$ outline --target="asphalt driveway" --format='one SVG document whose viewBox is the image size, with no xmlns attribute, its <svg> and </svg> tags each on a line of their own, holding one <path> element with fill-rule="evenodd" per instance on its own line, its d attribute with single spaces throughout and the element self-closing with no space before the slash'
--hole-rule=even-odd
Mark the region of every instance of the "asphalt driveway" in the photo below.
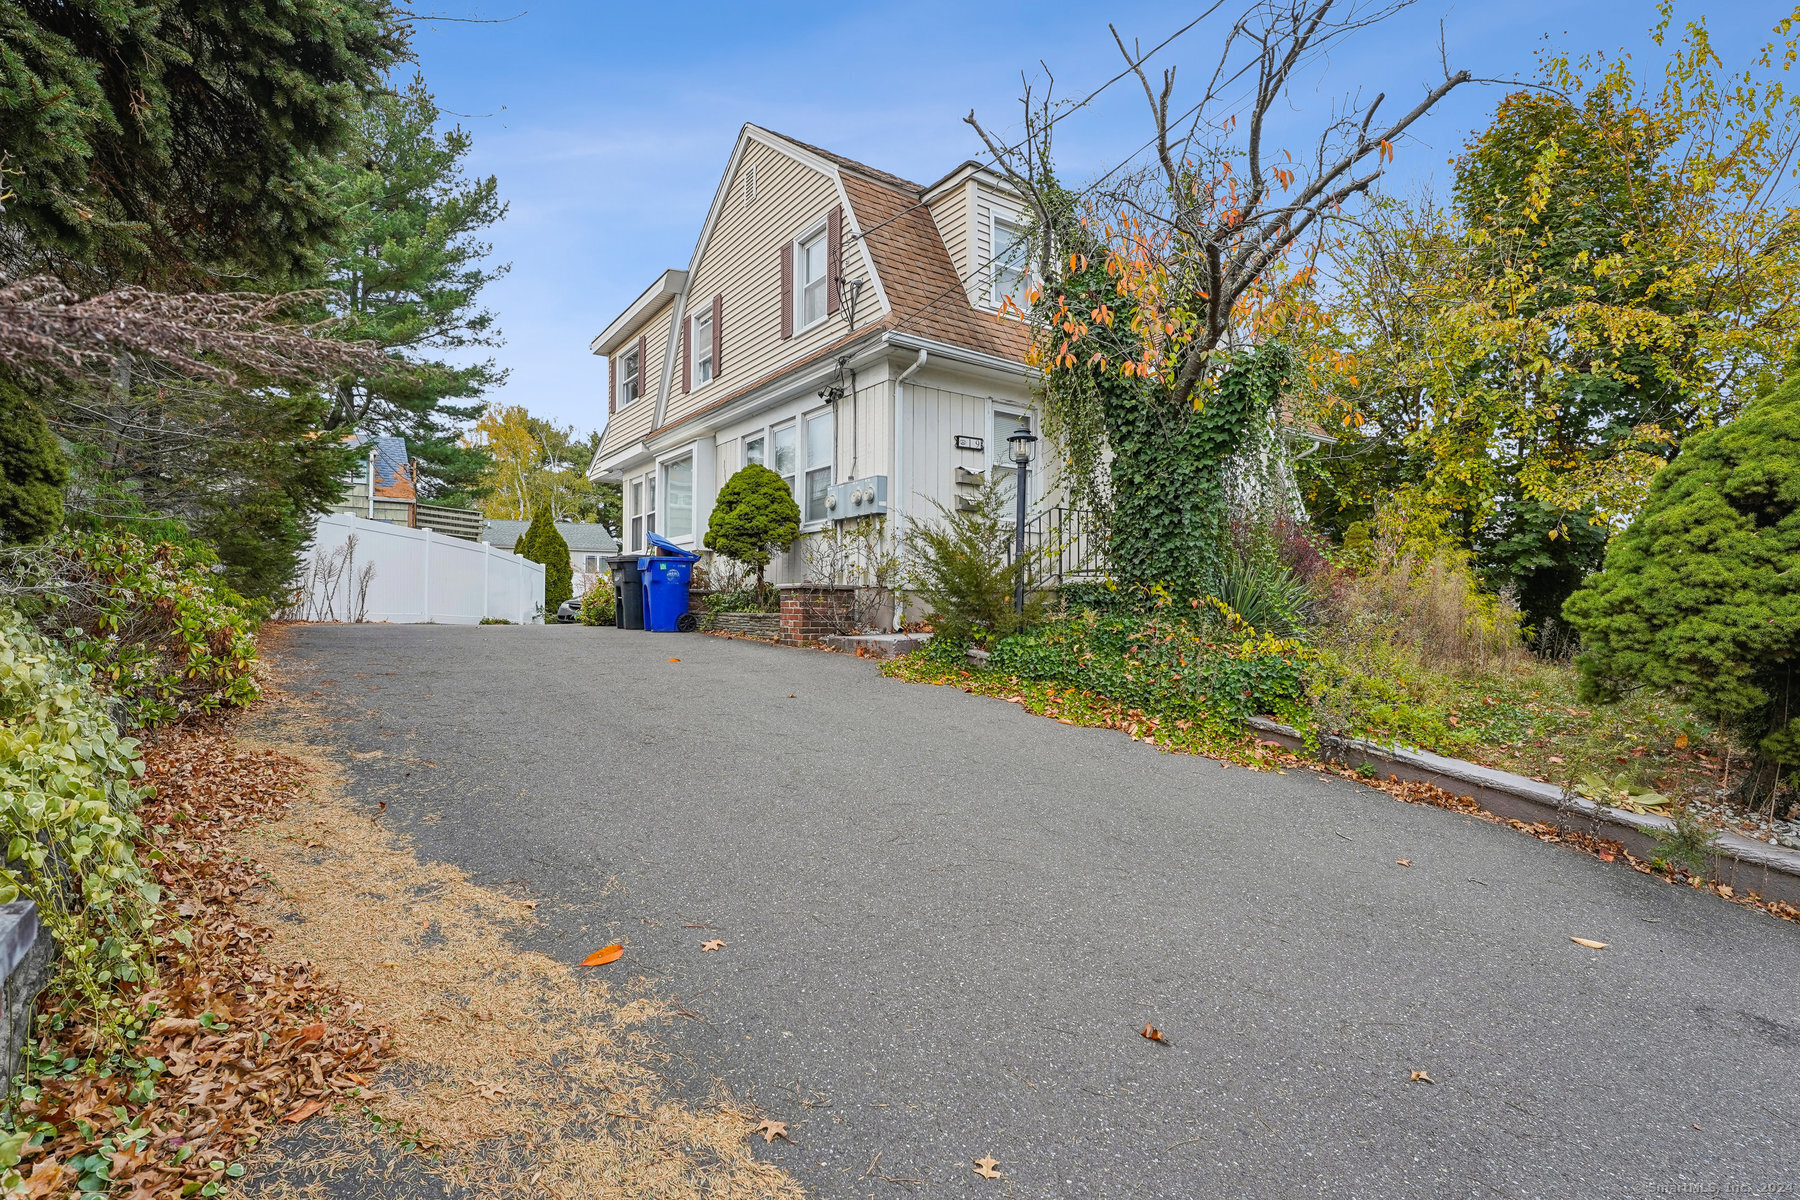
<svg viewBox="0 0 1800 1200">
<path fill-rule="evenodd" d="M 293 630 L 282 658 L 334 720 L 324 736 L 372 757 L 352 760 L 352 789 L 430 856 L 541 899 L 538 947 L 572 962 L 607 940 L 627 941 L 627 963 L 678 995 L 699 1018 L 673 1029 L 678 1071 L 701 1093 L 720 1080 L 790 1128 L 766 1153 L 823 1196 L 1392 1197 L 1792 1194 L 1800 1174 L 1793 1099 L 1800 1074 L 1800 928 L 1494 827 L 1308 772 L 1256 773 L 1035 717 L 999 701 L 884 679 L 864 660 L 705 637 L 563 627 L 311 626 Z M 970 1165 L 991 1154 L 1005 1178 L 979 1179 Z M 1166 1032 L 1165 1046 L 1139 1036 L 1147 1022 Z"/>
</svg>

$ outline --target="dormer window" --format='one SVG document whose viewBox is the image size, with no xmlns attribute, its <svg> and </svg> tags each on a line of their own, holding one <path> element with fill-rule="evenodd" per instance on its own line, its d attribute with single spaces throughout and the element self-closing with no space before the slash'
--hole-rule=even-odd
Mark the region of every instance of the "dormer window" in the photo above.
<svg viewBox="0 0 1800 1200">
<path fill-rule="evenodd" d="M 622 408 L 635 400 L 641 394 L 641 367 L 639 350 L 635 347 L 622 355 L 619 376 L 619 387 L 618 406 Z"/>
<path fill-rule="evenodd" d="M 800 295 L 799 300 L 799 324 L 801 328 L 809 327 L 824 319 L 827 314 L 829 279 L 829 241 L 827 231 L 821 230 L 817 235 L 800 243 L 799 250 Z"/>
<path fill-rule="evenodd" d="M 1027 308 L 1027 294 L 1030 284 L 1028 252 L 1024 228 L 1015 222 L 996 217 L 993 223 L 993 245 L 991 301 L 998 308 L 1008 299 L 1022 311 Z"/>
</svg>

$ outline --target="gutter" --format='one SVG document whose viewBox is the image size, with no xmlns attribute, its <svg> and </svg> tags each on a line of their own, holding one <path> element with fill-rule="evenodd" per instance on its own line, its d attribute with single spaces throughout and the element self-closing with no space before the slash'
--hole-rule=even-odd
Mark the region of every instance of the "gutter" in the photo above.
<svg viewBox="0 0 1800 1200">
<path fill-rule="evenodd" d="M 904 417 L 906 381 L 928 361 L 930 350 L 924 346 L 919 346 L 915 361 L 894 379 L 893 454 L 894 476 L 889 489 L 891 518 L 896 561 L 903 561 L 904 535 Z M 904 592 L 895 588 L 894 609 L 895 632 L 900 632 L 903 628 Z"/>
</svg>

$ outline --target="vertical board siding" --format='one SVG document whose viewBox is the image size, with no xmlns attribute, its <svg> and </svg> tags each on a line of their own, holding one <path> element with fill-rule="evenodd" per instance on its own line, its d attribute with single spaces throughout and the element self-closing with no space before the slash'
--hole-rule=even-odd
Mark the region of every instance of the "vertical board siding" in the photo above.
<svg viewBox="0 0 1800 1200">
<path fill-rule="evenodd" d="M 673 401 L 666 409 L 664 423 L 675 421 L 842 337 L 848 330 L 842 311 L 784 341 L 782 331 L 781 246 L 824 222 L 840 201 L 835 179 L 759 141 L 748 140 L 738 166 L 740 175 L 753 166 L 757 169 L 756 201 L 746 204 L 737 179 L 727 189 L 736 199 L 721 210 L 689 283 L 689 296 L 720 296 L 730 327 L 723 335 L 724 369 L 714 380 Z M 872 277 L 862 242 L 846 236 L 842 251 L 842 273 L 847 281 Z M 874 287 L 865 284 L 859 302 L 858 322 L 864 325 L 879 315 Z"/>
</svg>

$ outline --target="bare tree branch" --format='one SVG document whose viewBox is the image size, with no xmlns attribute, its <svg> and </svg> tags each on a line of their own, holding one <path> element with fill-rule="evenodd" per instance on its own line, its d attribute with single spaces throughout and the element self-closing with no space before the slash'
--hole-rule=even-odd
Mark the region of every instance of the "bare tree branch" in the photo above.
<svg viewBox="0 0 1800 1200">
<path fill-rule="evenodd" d="M 335 322 L 294 323 L 282 320 L 283 314 L 323 300 L 323 292 L 299 292 L 273 296 L 246 293 L 166 294 L 129 286 L 85 298 L 52 277 L 40 276 L 0 285 L 0 365 L 19 374 L 40 378 L 107 374 L 122 353 L 154 359 L 180 374 L 221 384 L 234 384 L 240 370 L 281 382 L 316 382 L 340 375 L 378 373 L 391 364 L 373 343 L 335 340 L 328 336 Z"/>
</svg>

